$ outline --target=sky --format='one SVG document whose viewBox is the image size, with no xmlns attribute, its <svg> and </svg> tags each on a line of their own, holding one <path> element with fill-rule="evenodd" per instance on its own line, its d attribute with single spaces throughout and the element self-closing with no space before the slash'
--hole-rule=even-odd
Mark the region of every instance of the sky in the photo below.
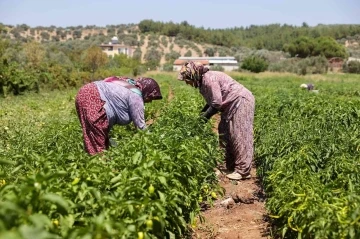
<svg viewBox="0 0 360 239">
<path fill-rule="evenodd" d="M 42 26 L 46 27 L 52 25 L 59 27 L 92 25 L 101 26 L 135 23 L 136 24 L 145 19 L 150 19 L 157 21 L 178 23 L 185 21 L 197 27 L 212 28 L 226 28 L 256 25 L 264 25 L 276 23 L 301 26 L 304 21 L 311 26 L 315 26 L 319 24 L 360 24 L 360 0 L 206 0 L 182 0 L 178 1 L 168 0 L 86 0 L 0 0 L 0 23 L 8 25 L 26 24 L 31 27 Z"/>
</svg>

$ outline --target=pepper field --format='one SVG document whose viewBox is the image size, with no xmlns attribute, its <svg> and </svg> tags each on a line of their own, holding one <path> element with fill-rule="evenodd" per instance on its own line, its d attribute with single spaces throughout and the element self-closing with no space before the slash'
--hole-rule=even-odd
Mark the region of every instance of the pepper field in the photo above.
<svg viewBox="0 0 360 239">
<path fill-rule="evenodd" d="M 44 92 L 0 99 L 0 238 L 75 238 L 191 238 L 189 228 L 196 226 L 202 201 L 210 203 L 223 192 L 218 185 L 213 169 L 222 156 L 216 135 L 212 132 L 211 125 L 200 123 L 198 115 L 204 103 L 198 91 L 176 80 L 175 74 L 152 74 L 160 84 L 164 99 L 146 105 L 146 118 L 153 123 L 146 131 L 138 131 L 132 126 L 114 126 L 110 136 L 118 143 L 102 155 L 88 156 L 83 149 L 81 128 L 75 111 L 74 100 L 77 90 Z M 344 75 L 336 74 L 312 77 L 280 74 L 247 75 L 234 74 L 233 77 L 254 93 L 256 100 L 255 125 L 255 164 L 267 196 L 266 205 L 275 235 L 288 238 L 360 238 L 360 77 L 356 75 Z M 309 92 L 299 89 L 300 84 L 314 82 L 319 94 Z"/>
</svg>

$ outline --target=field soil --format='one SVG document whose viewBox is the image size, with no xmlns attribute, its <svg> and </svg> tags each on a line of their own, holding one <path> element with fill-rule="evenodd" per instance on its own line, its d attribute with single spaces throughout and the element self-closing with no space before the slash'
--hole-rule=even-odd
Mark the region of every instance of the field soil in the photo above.
<svg viewBox="0 0 360 239">
<path fill-rule="evenodd" d="M 252 178 L 247 180 L 239 181 L 233 181 L 226 178 L 225 174 L 220 174 L 218 177 L 220 186 L 225 189 L 225 194 L 217 199 L 212 207 L 202 212 L 201 214 L 206 220 L 202 223 L 199 222 L 193 232 L 192 239 L 260 239 L 271 238 L 268 232 L 269 226 L 266 220 L 266 211 L 264 205 L 265 196 L 256 175 L 256 169 L 254 166 L 251 171 Z M 213 130 L 217 133 L 217 126 L 220 119 L 219 115 L 216 115 Z M 225 199 L 229 202 L 226 206 Z"/>
</svg>

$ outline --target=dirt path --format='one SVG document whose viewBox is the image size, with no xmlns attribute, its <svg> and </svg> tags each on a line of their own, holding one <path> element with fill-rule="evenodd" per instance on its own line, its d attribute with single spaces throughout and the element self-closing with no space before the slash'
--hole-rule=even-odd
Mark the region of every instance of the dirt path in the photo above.
<svg viewBox="0 0 360 239">
<path fill-rule="evenodd" d="M 261 239 L 270 238 L 268 231 L 267 233 L 268 226 L 264 219 L 266 214 L 266 211 L 264 205 L 264 196 L 263 192 L 259 186 L 258 180 L 256 176 L 256 170 L 254 167 L 251 171 L 252 179 L 238 182 L 229 180 L 222 173 L 219 177 L 219 185 L 225 189 L 225 193 L 223 197 L 216 200 L 213 207 L 201 213 L 201 215 L 205 218 L 205 222 L 198 225 L 194 231 L 192 239 Z M 221 205 L 221 202 L 229 198 L 236 199 L 227 206 Z M 213 129 L 217 133 L 217 126 L 220 119 L 219 114 L 215 116 L 216 123 Z"/>
</svg>

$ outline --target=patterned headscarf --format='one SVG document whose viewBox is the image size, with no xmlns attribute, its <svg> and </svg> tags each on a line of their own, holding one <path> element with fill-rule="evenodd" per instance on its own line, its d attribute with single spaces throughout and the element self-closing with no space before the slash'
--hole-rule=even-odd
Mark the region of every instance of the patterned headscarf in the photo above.
<svg viewBox="0 0 360 239">
<path fill-rule="evenodd" d="M 139 88 L 142 92 L 143 99 L 149 98 L 153 100 L 162 99 L 162 97 L 159 85 L 158 84 L 154 79 L 150 78 L 138 78 L 135 85 Z"/>
<path fill-rule="evenodd" d="M 179 73 L 178 78 L 179 80 L 192 81 L 194 82 L 194 85 L 196 88 L 201 86 L 203 74 L 205 74 L 208 70 L 209 72 L 209 68 L 205 67 L 202 63 L 198 62 L 188 61 L 190 62 L 186 62 L 182 67 Z"/>
</svg>

